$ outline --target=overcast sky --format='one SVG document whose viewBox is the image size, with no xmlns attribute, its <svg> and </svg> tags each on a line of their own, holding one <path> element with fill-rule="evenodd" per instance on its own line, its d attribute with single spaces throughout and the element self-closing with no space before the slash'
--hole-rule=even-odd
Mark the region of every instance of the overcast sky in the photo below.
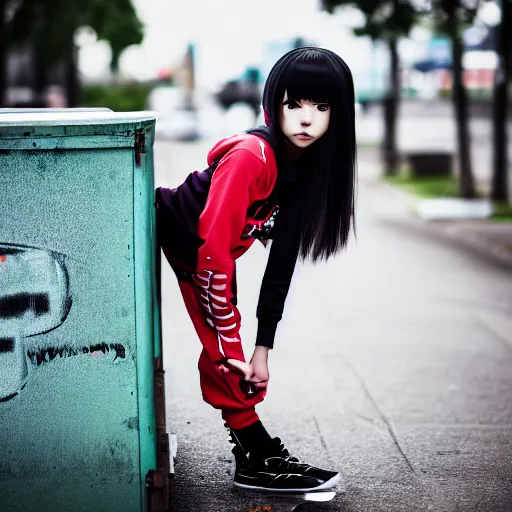
<svg viewBox="0 0 512 512">
<path fill-rule="evenodd" d="M 326 13 L 319 13 L 317 0 L 197 0 L 166 2 L 162 0 L 133 0 L 147 27 L 147 36 L 143 44 L 147 67 L 155 67 L 168 57 L 171 61 L 178 58 L 189 41 L 195 41 L 199 54 L 207 53 L 208 68 L 236 69 L 248 63 L 259 63 L 262 57 L 263 44 L 267 41 L 278 39 L 282 40 L 303 33 L 307 33 L 314 37 L 320 33 L 325 23 Z"/>
<path fill-rule="evenodd" d="M 369 43 L 353 37 L 348 26 L 361 19 L 354 11 L 332 16 L 320 11 L 316 0 L 198 0 L 166 2 L 162 0 L 132 0 L 145 26 L 145 37 L 141 47 L 130 47 L 121 57 L 121 67 L 125 74 L 142 79 L 153 78 L 162 67 L 175 65 L 181 58 L 188 42 L 194 42 L 197 50 L 198 85 L 215 86 L 228 79 L 240 75 L 248 65 L 260 65 L 264 57 L 265 44 L 274 41 L 285 41 L 297 36 L 305 37 L 340 54 L 354 70 L 369 65 Z M 90 78 L 99 78 L 108 65 L 109 52 L 105 43 L 93 43 L 85 38 L 86 45 L 81 49 L 80 64 L 82 72 Z"/>
<path fill-rule="evenodd" d="M 123 76 L 144 80 L 154 78 L 162 68 L 173 67 L 179 63 L 189 42 L 194 42 L 196 49 L 196 76 L 198 87 L 215 88 L 227 80 L 238 77 L 247 66 L 264 64 L 266 45 L 271 42 L 284 42 L 300 35 L 321 46 L 331 49 L 344 58 L 356 76 L 368 75 L 372 69 L 378 73 L 387 68 L 389 59 L 385 50 L 381 48 L 374 52 L 368 39 L 354 37 L 350 28 L 363 22 L 362 15 L 355 9 L 344 9 L 331 15 L 321 11 L 317 0 L 132 0 L 139 16 L 145 25 L 145 37 L 141 46 L 128 48 L 122 55 L 120 63 Z M 82 45 L 79 62 L 81 71 L 86 79 L 103 79 L 110 61 L 110 51 L 107 44 L 94 42 L 94 38 L 82 36 L 79 40 Z M 399 49 L 402 63 L 413 62 L 424 57 L 429 33 L 416 27 L 413 32 L 413 40 L 401 40 Z M 491 2 L 487 2 L 482 10 L 489 11 L 489 16 L 498 8 Z"/>
</svg>

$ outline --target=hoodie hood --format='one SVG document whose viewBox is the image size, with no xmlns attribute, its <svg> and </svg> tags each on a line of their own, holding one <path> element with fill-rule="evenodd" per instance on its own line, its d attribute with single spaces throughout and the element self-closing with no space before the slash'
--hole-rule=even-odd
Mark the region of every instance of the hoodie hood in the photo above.
<svg viewBox="0 0 512 512">
<path fill-rule="evenodd" d="M 207 156 L 207 161 L 208 165 L 212 165 L 217 162 L 228 152 L 236 147 L 245 148 L 254 151 L 257 155 L 262 157 L 265 162 L 266 160 L 266 153 L 273 147 L 267 137 L 259 133 L 254 133 L 254 135 L 258 135 L 260 139 L 264 139 L 267 144 L 260 140 L 259 142 L 249 133 L 242 133 L 225 138 L 216 143 L 209 152 Z M 271 146 L 265 148 L 261 146 Z"/>
</svg>

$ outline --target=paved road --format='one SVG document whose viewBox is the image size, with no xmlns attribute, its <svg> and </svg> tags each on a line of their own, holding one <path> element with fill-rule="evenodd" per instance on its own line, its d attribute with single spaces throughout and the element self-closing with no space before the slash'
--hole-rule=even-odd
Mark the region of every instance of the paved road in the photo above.
<svg viewBox="0 0 512 512">
<path fill-rule="evenodd" d="M 394 197 L 390 197 L 375 183 L 376 165 L 363 157 L 360 161 L 361 185 L 359 193 L 358 238 L 343 255 L 322 266 L 299 265 L 270 360 L 271 378 L 268 397 L 258 410 L 270 433 L 281 437 L 294 455 L 309 462 L 342 471 L 346 484 L 332 503 L 303 506 L 301 510 L 385 512 L 404 511 L 512 511 L 512 276 L 510 268 L 497 266 L 477 254 L 461 250 L 425 230 L 407 215 L 406 207 Z M 292 508 L 285 500 L 237 494 L 230 486 L 232 467 L 230 448 L 219 414 L 201 401 L 196 365 L 200 347 L 168 265 L 163 266 L 163 318 L 169 430 L 178 434 L 177 474 L 172 483 L 172 511 L 177 512 L 248 512 L 267 505 L 275 512 Z M 239 262 L 239 300 L 244 323 L 242 332 L 247 353 L 251 350 L 256 330 L 255 309 L 266 257 L 264 248 L 256 245 Z M 178 184 L 190 170 L 203 167 L 208 142 L 183 144 L 156 142 L 157 184 L 167 186 Z"/>
</svg>

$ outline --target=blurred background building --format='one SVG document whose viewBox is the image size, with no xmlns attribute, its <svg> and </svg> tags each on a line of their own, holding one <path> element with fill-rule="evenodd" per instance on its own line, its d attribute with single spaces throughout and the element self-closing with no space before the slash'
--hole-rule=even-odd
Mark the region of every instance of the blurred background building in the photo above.
<svg viewBox="0 0 512 512">
<path fill-rule="evenodd" d="M 178 87 L 189 87 L 191 83 L 184 70 L 190 63 L 184 57 L 194 49 L 194 61 L 189 76 L 193 75 L 196 101 L 218 92 L 230 81 L 254 82 L 254 78 L 248 79 L 251 70 L 257 74 L 257 84 L 262 84 L 271 66 L 281 55 L 294 46 L 316 45 L 330 48 L 343 56 L 353 71 L 359 100 L 364 103 L 382 98 L 386 90 L 389 61 L 386 45 L 367 36 L 357 37 L 351 30 L 364 25 L 364 16 L 354 2 L 330 14 L 322 10 L 319 0 L 297 0 L 292 10 L 286 1 L 264 0 L 255 4 L 230 0 L 165 3 L 158 0 L 133 0 L 134 12 L 143 26 L 126 24 L 126 31 L 142 32 L 121 38 L 128 45 L 119 51 L 113 68 L 112 42 L 89 25 L 77 26 L 72 38 L 78 75 L 86 94 L 76 99 L 81 105 L 93 100 L 87 93 L 92 85 L 117 83 L 148 83 L 169 82 Z M 402 92 L 407 97 L 430 98 L 445 94 L 450 88 L 450 42 L 448 37 L 440 37 L 428 23 L 417 23 L 408 36 L 400 39 L 398 49 L 400 59 Z M 55 100 L 56 88 L 66 88 L 66 66 L 61 62 L 50 62 L 45 77 L 38 76 L 37 37 L 30 36 L 30 17 L 26 16 L 26 42 L 18 34 L 7 48 L 7 93 L 3 102 L 8 105 Z M 478 21 L 466 30 L 465 84 L 483 96 L 490 96 L 496 64 L 495 41 L 495 27 Z M 6 23 L 28 4 L 27 9 L 37 10 L 37 4 L 44 4 L 45 0 L 34 2 L 3 0 Z M 485 2 L 494 4 L 494 9 L 487 5 L 480 11 L 487 13 L 487 19 L 499 16 L 499 9 L 494 2 Z M 42 89 L 53 89 L 51 99 L 38 97 Z M 70 102 L 65 90 L 62 95 Z M 130 44 L 132 40 L 141 44 Z"/>
<path fill-rule="evenodd" d="M 396 174 L 404 149 L 418 148 L 421 143 L 398 134 L 400 119 L 409 112 L 447 112 L 453 116 L 456 130 L 450 150 L 457 157 L 461 196 L 471 199 L 476 193 L 468 156 L 471 149 L 467 115 L 488 116 L 493 134 L 493 197 L 503 199 L 510 195 L 506 174 L 508 101 L 511 61 L 511 0 L 423 0 L 370 2 L 353 0 L 294 0 L 292 9 L 288 0 L 261 0 L 257 3 L 235 0 L 164 2 L 157 0 L 66 1 L 62 0 L 0 0 L 0 104 L 10 107 L 104 106 L 117 111 L 152 109 L 159 114 L 158 137 L 185 140 L 221 136 L 252 127 L 262 120 L 260 109 L 262 86 L 273 63 L 290 48 L 308 45 L 331 48 L 345 59 L 354 75 L 358 111 L 367 117 L 359 119 L 358 136 L 360 143 L 381 144 L 384 174 Z M 446 150 L 441 131 L 425 133 L 424 144 L 431 149 Z"/>
</svg>

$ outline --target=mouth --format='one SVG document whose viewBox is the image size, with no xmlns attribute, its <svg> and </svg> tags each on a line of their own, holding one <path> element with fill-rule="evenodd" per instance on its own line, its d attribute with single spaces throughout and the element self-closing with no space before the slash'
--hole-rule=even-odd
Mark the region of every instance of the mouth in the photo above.
<svg viewBox="0 0 512 512">
<path fill-rule="evenodd" d="M 314 137 L 312 136 L 306 132 L 302 132 L 294 135 L 294 136 L 300 140 L 310 140 Z"/>
</svg>

